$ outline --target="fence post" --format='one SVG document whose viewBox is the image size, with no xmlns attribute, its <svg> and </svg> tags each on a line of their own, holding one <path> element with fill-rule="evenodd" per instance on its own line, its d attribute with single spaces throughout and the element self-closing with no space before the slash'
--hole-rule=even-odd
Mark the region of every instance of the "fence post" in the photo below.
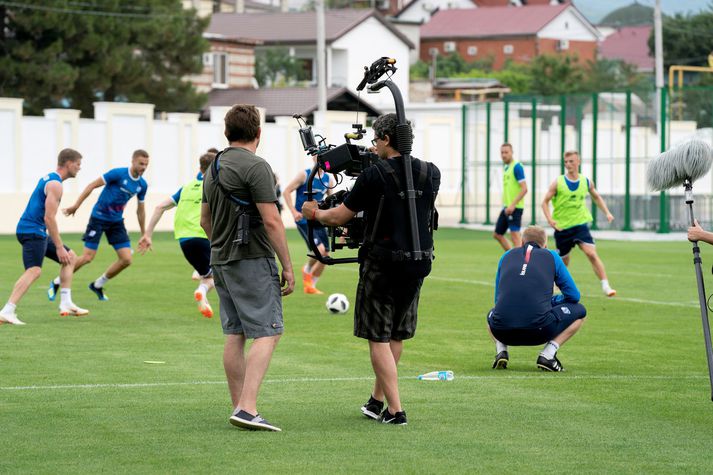
<svg viewBox="0 0 713 475">
<path fill-rule="evenodd" d="M 592 96 L 592 170 L 592 179 L 595 184 L 597 183 L 597 144 L 598 122 L 598 93 L 593 93 Z M 597 222 L 597 204 L 592 200 L 591 207 L 591 212 L 593 219 L 591 229 L 595 230 L 598 229 Z"/>
<path fill-rule="evenodd" d="M 660 128 L 661 140 L 660 151 L 663 152 L 666 150 L 666 138 L 667 116 L 667 90 L 664 88 L 659 89 L 661 97 L 660 108 Z M 660 191 L 660 208 L 659 213 L 660 217 L 660 221 L 658 233 L 669 233 L 669 226 L 667 208 L 667 196 L 665 191 Z"/>
<path fill-rule="evenodd" d="M 565 138 L 566 128 L 566 108 L 567 104 L 566 99 L 566 95 L 562 94 L 560 97 L 560 114 L 559 118 L 560 122 L 560 137 L 561 143 L 560 152 L 560 174 L 565 174 L 564 163 L 564 154 L 566 150 Z"/>
<path fill-rule="evenodd" d="M 505 143 L 509 142 L 509 101 L 508 96 L 505 96 L 504 101 L 504 138 L 503 142 Z"/>
<path fill-rule="evenodd" d="M 631 90 L 626 90 L 626 107 L 625 130 L 625 192 L 624 215 L 624 222 L 623 231 L 631 231 L 630 188 L 631 156 Z"/>
<path fill-rule="evenodd" d="M 487 225 L 491 224 L 490 218 L 491 178 L 490 168 L 491 164 L 490 160 L 491 144 L 491 102 L 486 102 L 486 158 L 486 215 L 485 224 Z"/>
<path fill-rule="evenodd" d="M 535 214 L 536 206 L 536 147 L 537 143 L 536 138 L 536 129 L 537 107 L 537 98 L 533 97 L 531 102 L 532 138 L 532 183 L 531 206 L 531 225 L 536 225 L 536 212 Z"/>
<path fill-rule="evenodd" d="M 462 150 L 461 193 L 461 216 L 460 223 L 463 224 L 467 223 L 466 214 L 466 185 L 468 172 L 467 167 L 467 104 L 462 104 L 462 122 L 461 126 L 462 130 Z"/>
</svg>

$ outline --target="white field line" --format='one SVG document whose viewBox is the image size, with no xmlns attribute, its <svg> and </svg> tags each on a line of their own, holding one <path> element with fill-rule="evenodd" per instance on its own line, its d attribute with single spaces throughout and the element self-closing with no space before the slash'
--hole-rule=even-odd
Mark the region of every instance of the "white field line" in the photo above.
<svg viewBox="0 0 713 475">
<path fill-rule="evenodd" d="M 0 386 L 0 391 L 42 391 L 88 389 L 120 389 L 155 388 L 181 386 L 226 385 L 226 381 L 189 381 L 183 382 L 133 383 L 122 383 L 59 385 L 2 386 Z M 625 375 L 563 375 L 561 381 L 574 380 L 635 381 L 660 380 L 688 380 L 707 379 L 706 375 L 651 375 L 647 376 Z M 263 382 L 269 384 L 310 383 L 330 382 L 373 381 L 373 376 L 365 377 L 301 378 L 268 379 Z M 479 380 L 483 381 L 512 380 L 540 380 L 548 376 L 539 374 L 529 375 L 503 375 L 481 376 L 456 375 L 456 380 Z M 401 376 L 399 380 L 416 380 L 415 376 Z"/>
<path fill-rule="evenodd" d="M 613 301 L 621 301 L 646 304 L 668 306 L 692 308 L 698 308 L 699 306 L 697 302 L 691 301 L 687 302 L 661 301 L 628 297 L 617 296 L 610 299 Z M 490 281 L 442 277 L 431 275 L 426 280 L 433 280 L 483 286 L 494 287 L 494 283 Z M 611 298 L 601 295 L 588 295 L 587 298 L 609 299 Z M 353 271 L 352 269 L 340 269 L 338 270 Z"/>
</svg>

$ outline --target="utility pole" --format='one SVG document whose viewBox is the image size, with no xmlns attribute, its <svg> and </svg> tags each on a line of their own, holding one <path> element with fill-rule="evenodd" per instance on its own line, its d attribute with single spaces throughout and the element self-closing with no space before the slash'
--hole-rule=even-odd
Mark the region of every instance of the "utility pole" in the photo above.
<svg viewBox="0 0 713 475">
<path fill-rule="evenodd" d="M 325 15 L 324 0 L 315 0 L 315 8 L 317 20 L 317 77 L 318 99 L 318 111 L 323 112 L 327 111 L 326 76 L 326 62 Z"/>
<path fill-rule="evenodd" d="M 654 12 L 654 23 L 655 45 L 655 83 L 657 91 L 657 109 L 660 108 L 661 102 L 660 94 L 662 94 L 662 90 L 664 87 L 664 77 L 663 54 L 662 25 L 661 4 L 661 0 L 656 0 Z M 661 123 L 659 126 L 659 134 L 662 131 L 665 124 Z M 657 117 L 661 117 L 661 110 L 657 116 Z"/>
</svg>

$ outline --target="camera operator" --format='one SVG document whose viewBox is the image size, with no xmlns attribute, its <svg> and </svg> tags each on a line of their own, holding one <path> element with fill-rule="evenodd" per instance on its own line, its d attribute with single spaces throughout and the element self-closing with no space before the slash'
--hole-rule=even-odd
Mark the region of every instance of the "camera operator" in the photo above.
<svg viewBox="0 0 713 475">
<path fill-rule="evenodd" d="M 252 105 L 236 105 L 225 115 L 225 135 L 230 145 L 215 158 L 204 179 L 201 224 L 211 242 L 211 263 L 217 292 L 220 298 L 220 313 L 223 332 L 226 336 L 223 361 L 234 410 L 229 422 L 239 427 L 257 430 L 281 431 L 278 427 L 267 422 L 257 411 L 257 395 L 273 353 L 283 331 L 282 297 L 290 294 L 294 288 L 294 278 L 284 228 L 276 204 L 274 173 L 268 163 L 255 153 L 261 138 L 260 118 L 258 110 Z M 254 339 L 246 357 L 244 353 L 247 339 Z M 275 252 L 282 266 L 282 272 L 280 277 L 275 260 Z"/>
<path fill-rule="evenodd" d="M 416 192 L 416 211 L 419 225 L 418 234 L 425 258 L 413 261 L 409 252 L 412 248 L 404 165 L 396 140 L 397 116 L 393 113 L 380 116 L 373 124 L 375 150 L 381 160 L 362 171 L 342 205 L 326 210 L 319 209 L 316 201 L 305 202 L 301 213 L 307 218 L 331 226 L 344 225 L 362 210 L 365 214 L 365 242 L 359 251 L 360 266 L 354 317 L 354 336 L 368 340 L 373 370 L 376 376 L 373 393 L 361 410 L 364 415 L 384 423 L 406 425 L 407 419 L 399 398 L 397 366 L 403 349 L 403 341 L 415 335 L 419 294 L 425 276 L 430 272 L 433 246 L 432 233 L 435 226 L 435 199 L 440 183 L 440 172 L 435 165 L 416 159 L 411 162 Z M 384 410 L 384 399 L 389 404 Z"/>
</svg>

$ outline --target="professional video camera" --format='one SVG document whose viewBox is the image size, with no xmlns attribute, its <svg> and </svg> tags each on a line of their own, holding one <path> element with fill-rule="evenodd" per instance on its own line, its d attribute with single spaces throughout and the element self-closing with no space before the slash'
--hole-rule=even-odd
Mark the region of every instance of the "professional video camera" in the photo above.
<svg viewBox="0 0 713 475">
<path fill-rule="evenodd" d="M 338 176 L 342 173 L 347 176 L 356 177 L 366 168 L 378 160 L 378 156 L 362 146 L 352 144 L 350 140 L 361 140 L 366 132 L 360 123 L 352 124 L 353 132 L 344 134 L 346 143 L 338 146 L 327 144 L 324 137 L 317 135 L 321 140 L 316 141 L 312 130 L 300 115 L 294 115 L 300 125 L 299 133 L 305 151 L 317 158 L 316 162 L 307 180 L 307 199 L 312 200 L 314 195 L 312 187 L 313 180 L 320 170 Z M 356 89 L 360 91 L 366 87 L 374 93 L 386 86 L 393 95 L 398 123 L 396 131 L 398 149 L 404 159 L 405 165 L 406 191 L 411 228 L 411 240 L 413 245 L 410 254 L 415 261 L 428 257 L 420 248 L 415 203 L 415 194 L 411 165 L 412 130 L 405 117 L 403 101 L 400 91 L 394 82 L 390 81 L 390 77 L 396 72 L 395 59 L 383 57 L 373 62 L 370 67 L 365 67 L 364 77 Z M 364 242 L 364 215 L 360 212 L 351 220 L 342 226 L 328 227 L 331 250 L 359 248 Z M 314 227 L 319 225 L 312 221 L 308 221 L 308 243 L 313 253 L 312 257 L 325 264 L 352 263 L 359 261 L 356 257 L 344 258 L 334 258 L 322 255 L 314 241 Z M 348 191 L 342 190 L 326 197 L 319 205 L 319 209 L 327 209 L 339 206 L 343 203 Z M 386 79 L 378 81 L 385 74 L 389 75 Z"/>
</svg>

